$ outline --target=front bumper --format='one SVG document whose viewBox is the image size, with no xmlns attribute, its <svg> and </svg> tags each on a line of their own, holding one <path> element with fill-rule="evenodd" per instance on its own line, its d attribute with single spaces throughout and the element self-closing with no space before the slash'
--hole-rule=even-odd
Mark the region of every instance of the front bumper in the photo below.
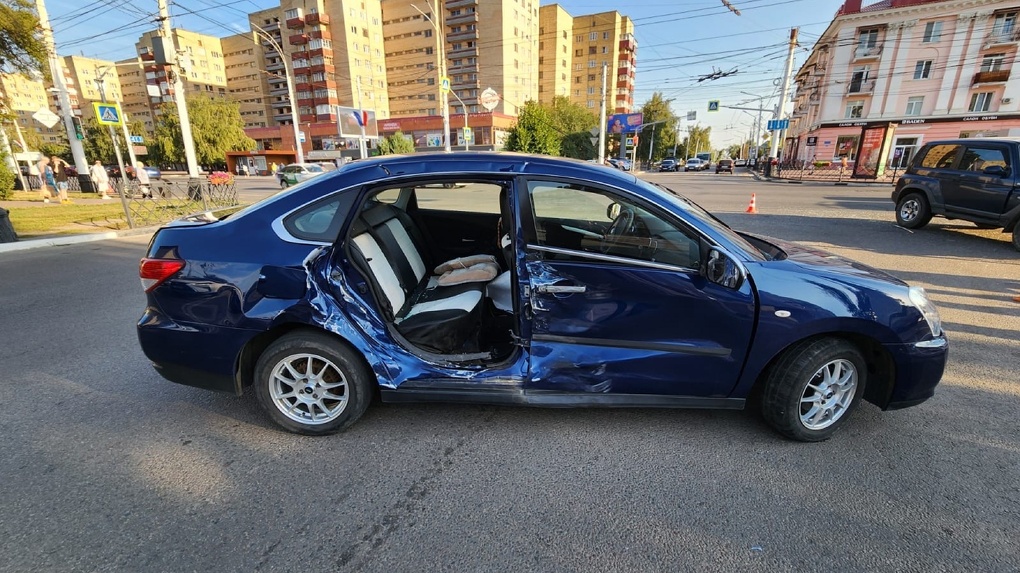
<svg viewBox="0 0 1020 573">
<path fill-rule="evenodd" d="M 884 410 L 901 409 L 917 405 L 932 397 L 938 384 L 943 376 L 948 357 L 948 342 L 943 335 L 932 340 L 916 343 L 886 345 L 893 359 L 895 366 L 895 384 L 885 404 L 877 404 Z"/>
</svg>

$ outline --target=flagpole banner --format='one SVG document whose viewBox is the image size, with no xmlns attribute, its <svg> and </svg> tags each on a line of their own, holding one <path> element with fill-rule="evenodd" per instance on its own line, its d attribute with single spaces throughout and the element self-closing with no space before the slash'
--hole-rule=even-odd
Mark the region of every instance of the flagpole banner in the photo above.
<svg viewBox="0 0 1020 573">
<path fill-rule="evenodd" d="M 339 130 L 340 137 L 351 138 L 361 138 L 361 126 L 364 121 L 365 127 L 365 136 L 368 138 L 378 138 L 379 134 L 375 111 L 373 110 L 360 110 L 356 108 L 338 106 Z"/>
</svg>

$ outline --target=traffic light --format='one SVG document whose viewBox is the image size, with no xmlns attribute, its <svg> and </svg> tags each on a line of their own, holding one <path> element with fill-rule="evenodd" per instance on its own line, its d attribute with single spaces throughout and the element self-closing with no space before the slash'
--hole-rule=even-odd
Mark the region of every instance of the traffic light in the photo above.
<svg viewBox="0 0 1020 573">
<path fill-rule="evenodd" d="M 85 137 L 82 123 L 80 118 L 76 116 L 72 116 L 72 121 L 76 138 L 79 140 L 84 140 Z"/>
</svg>

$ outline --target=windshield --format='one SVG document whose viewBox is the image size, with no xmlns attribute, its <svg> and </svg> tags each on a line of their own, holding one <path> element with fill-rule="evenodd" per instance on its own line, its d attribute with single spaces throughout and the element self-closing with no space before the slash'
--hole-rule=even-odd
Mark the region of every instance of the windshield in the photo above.
<svg viewBox="0 0 1020 573">
<path fill-rule="evenodd" d="M 745 251 L 750 257 L 760 260 L 770 260 L 772 257 L 757 247 L 702 207 L 676 191 L 662 185 L 637 179 L 638 185 L 659 195 L 664 195 L 674 204 L 680 207 L 688 215 L 709 227 Z"/>
</svg>

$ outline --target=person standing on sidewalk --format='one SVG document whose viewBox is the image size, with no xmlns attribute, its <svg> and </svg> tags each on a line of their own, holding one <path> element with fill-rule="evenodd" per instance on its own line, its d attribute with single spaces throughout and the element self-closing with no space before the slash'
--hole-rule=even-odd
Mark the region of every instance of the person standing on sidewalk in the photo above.
<svg viewBox="0 0 1020 573">
<path fill-rule="evenodd" d="M 51 156 L 51 164 L 54 175 L 56 189 L 61 203 L 69 203 L 71 202 L 67 195 L 68 189 L 68 179 L 67 170 L 68 164 L 63 160 L 56 156 Z"/>
<path fill-rule="evenodd" d="M 43 157 L 37 164 L 37 168 L 39 172 L 40 185 L 42 197 L 44 203 L 49 203 L 55 189 L 55 182 L 53 179 L 53 174 L 51 169 L 49 166 L 49 158 Z M 51 180 L 54 184 L 51 186 Z"/>
<path fill-rule="evenodd" d="M 152 196 L 150 185 L 150 178 L 148 173 L 145 169 L 145 164 L 141 161 L 137 161 L 135 168 L 135 176 L 138 182 L 140 191 L 142 198 L 151 198 Z"/>
<path fill-rule="evenodd" d="M 100 194 L 100 198 L 105 200 L 110 198 L 108 194 L 110 187 L 109 175 L 99 160 L 96 160 L 92 167 L 90 168 L 89 173 L 97 192 Z"/>
</svg>

